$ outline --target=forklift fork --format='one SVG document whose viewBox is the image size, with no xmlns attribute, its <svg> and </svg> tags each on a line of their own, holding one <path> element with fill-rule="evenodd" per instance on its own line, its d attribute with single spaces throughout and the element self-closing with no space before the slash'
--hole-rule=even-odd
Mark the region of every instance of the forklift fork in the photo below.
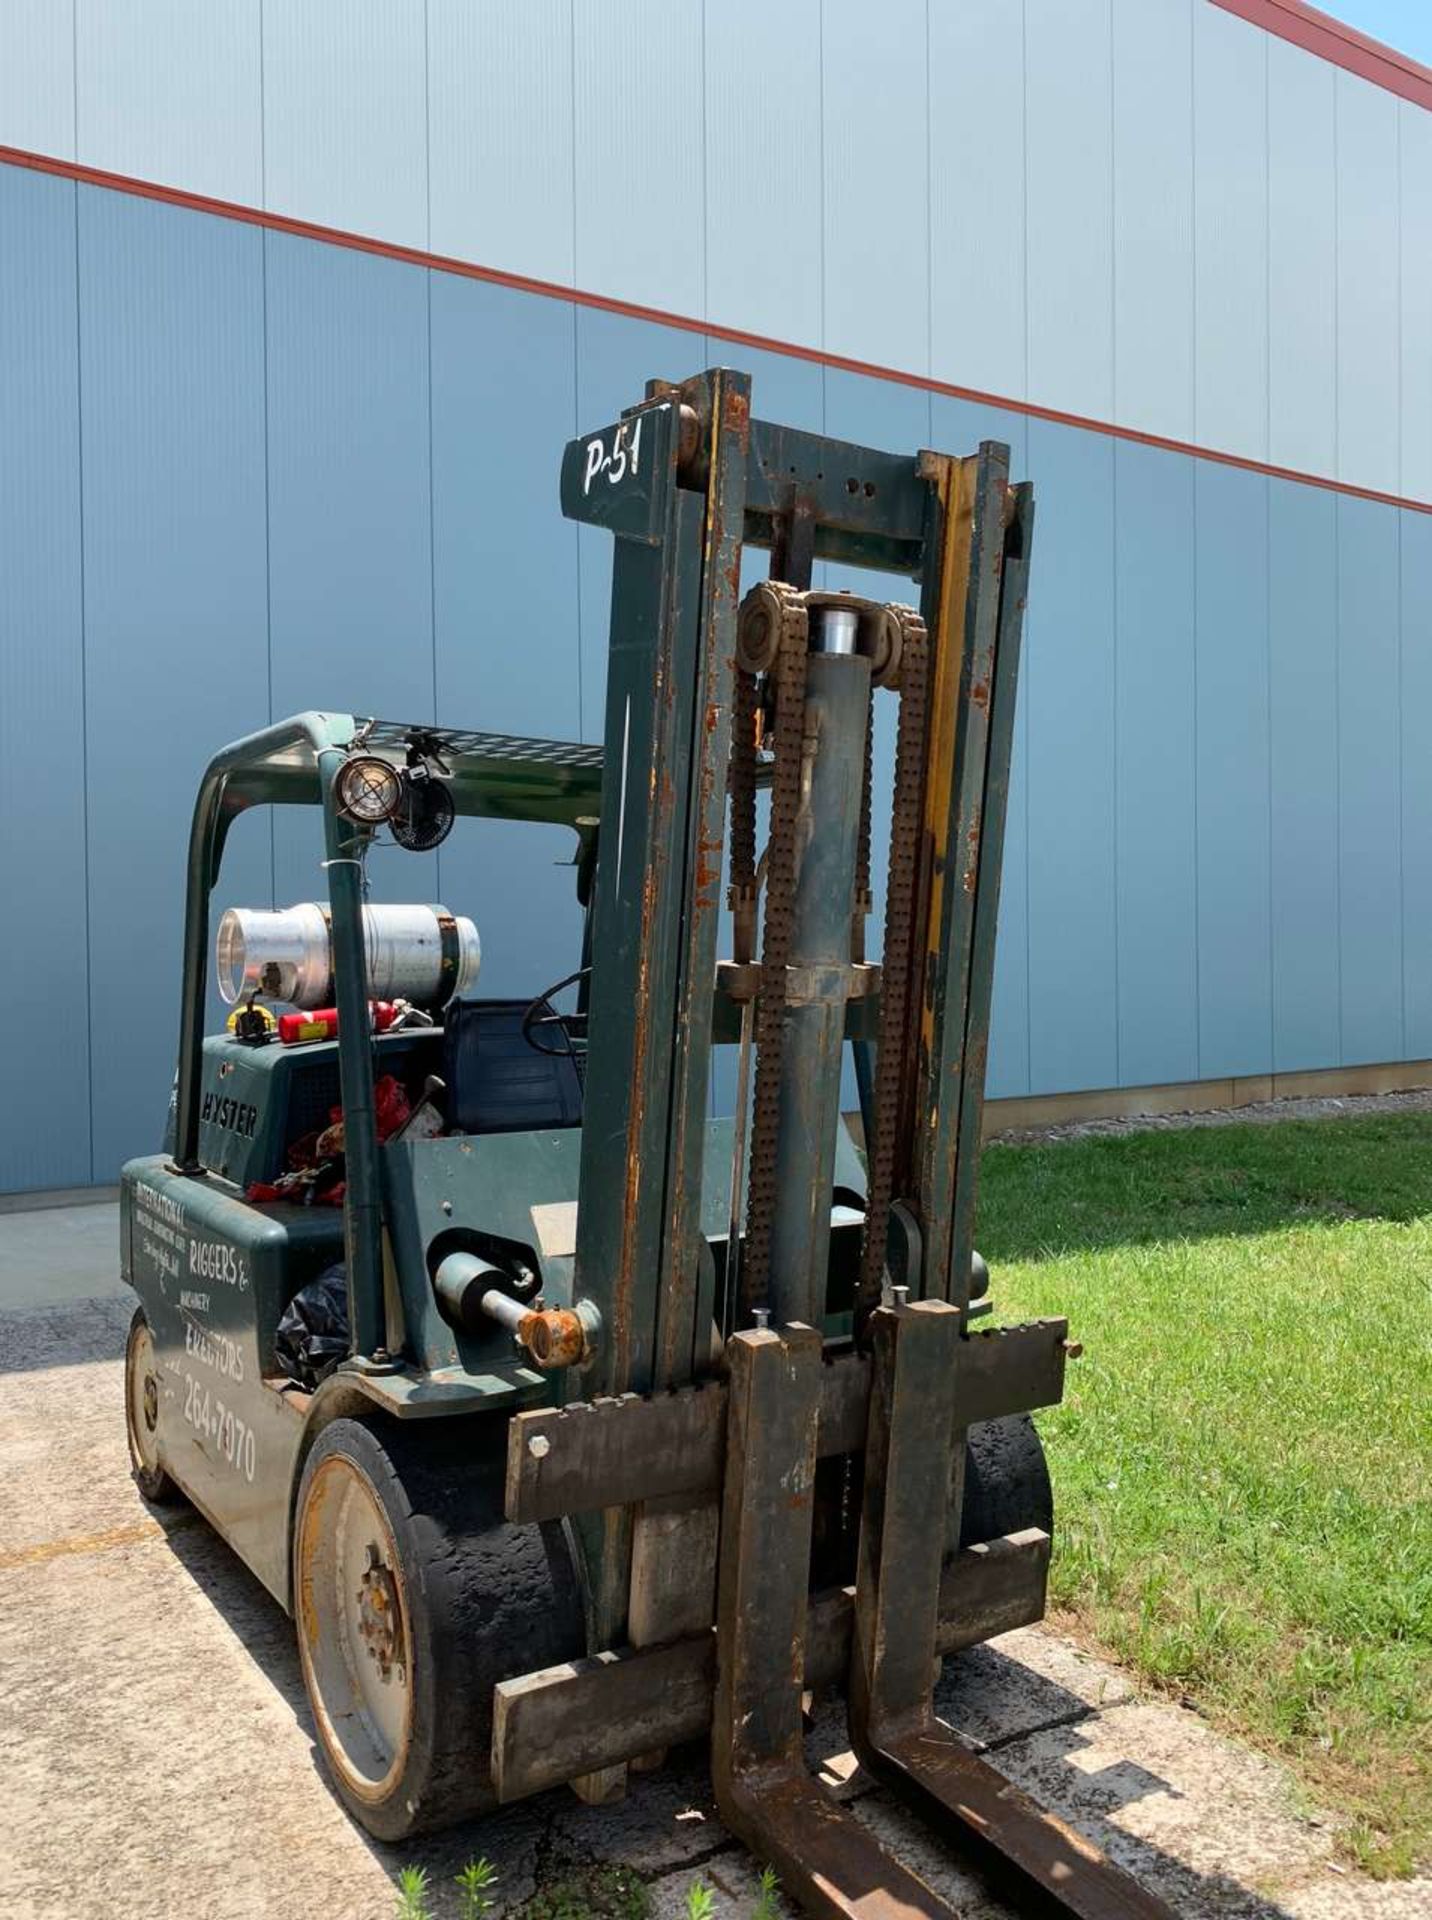
<svg viewBox="0 0 1432 1920">
<path fill-rule="evenodd" d="M 951 1474 L 962 1315 L 945 1301 L 878 1308 L 870 1323 L 874 1350 L 849 1691 L 851 1743 L 862 1765 L 1029 1914 L 1074 1915 L 1079 1920 L 1174 1920 L 1170 1909 L 976 1754 L 934 1711 L 940 1581 L 946 1541 L 941 1525 Z M 713 1776 L 720 1815 L 808 1911 L 840 1920 L 891 1920 L 909 1914 L 952 1920 L 955 1910 L 810 1777 L 803 1758 L 802 1691 L 822 1343 L 814 1329 L 792 1325 L 735 1334 L 728 1347 L 730 1390 L 718 1592 L 718 1665 L 712 1748 Z"/>
<path fill-rule="evenodd" d="M 862 1765 L 925 1821 L 944 1833 L 1014 1899 L 1018 1912 L 1072 1914 L 1080 1920 L 1173 1920 L 1166 1903 L 1145 1891 L 1067 1824 L 1045 1810 L 971 1749 L 934 1711 L 933 1690 L 938 1668 L 935 1636 L 944 1542 L 929 1516 L 942 1511 L 950 1478 L 952 1442 L 962 1426 L 957 1390 L 961 1314 L 944 1301 L 927 1300 L 878 1309 L 872 1319 L 873 1367 L 848 1703 L 852 1745 Z"/>
<path fill-rule="evenodd" d="M 809 1564 L 822 1362 L 822 1339 L 814 1329 L 793 1323 L 780 1333 L 767 1329 L 739 1332 L 728 1343 L 730 1390 L 718 1589 L 717 1682 L 712 1731 L 712 1768 L 717 1804 L 723 1820 L 758 1857 L 772 1864 L 785 1887 L 807 1910 L 837 1920 L 908 1914 L 953 1920 L 952 1910 L 929 1886 L 893 1857 L 853 1815 L 827 1795 L 804 1767 L 802 1713 Z"/>
</svg>

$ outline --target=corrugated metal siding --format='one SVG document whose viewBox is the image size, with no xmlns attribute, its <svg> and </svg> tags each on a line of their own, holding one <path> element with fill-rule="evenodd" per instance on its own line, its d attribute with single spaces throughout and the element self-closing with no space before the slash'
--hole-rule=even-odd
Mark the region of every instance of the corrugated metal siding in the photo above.
<svg viewBox="0 0 1432 1920">
<path fill-rule="evenodd" d="M 1109 0 L 1025 0 L 1027 377 L 1023 398 L 1038 397 L 1039 403 L 1107 421 L 1114 409 L 1112 38 Z M 940 367 L 942 378 L 961 378 Z"/>
<path fill-rule="evenodd" d="M 1344 498 L 1337 501 L 1340 929 L 1342 1058 L 1353 1064 L 1400 1057 L 1403 1032 L 1399 583 L 1399 517 L 1363 501 Z"/>
<path fill-rule="evenodd" d="M 1114 0 L 1113 20 L 1114 410 L 1118 418 L 1141 421 L 1152 432 L 1186 442 L 1195 431 L 1193 44 L 1193 3 L 1150 7 L 1145 0 Z"/>
<path fill-rule="evenodd" d="M 1115 447 L 1115 510 L 1116 786 L 1115 813 L 1119 1077 L 1131 1084 L 1171 1083 L 1199 1078 L 1197 821 L 1194 470 L 1187 459 L 1139 446 Z"/>
<path fill-rule="evenodd" d="M 406 0 L 265 0 L 262 9 L 264 204 L 299 218 L 417 248 L 428 245 L 428 126 L 425 9 Z"/>
<path fill-rule="evenodd" d="M 821 91 L 824 196 L 822 209 L 824 314 L 822 345 L 831 352 L 919 374 L 930 372 L 928 139 L 925 0 L 884 0 L 877 33 L 864 0 L 824 0 L 818 56 Z M 764 218 L 780 220 L 779 181 L 769 188 Z M 760 198 L 745 207 L 748 219 L 764 217 Z"/>
<path fill-rule="evenodd" d="M 260 10 L 254 0 L 144 0 L 75 0 L 75 100 L 87 164 L 143 179 L 182 182 L 191 191 L 248 205 L 264 203 Z"/>
<path fill-rule="evenodd" d="M 1026 639 L 1027 698 L 1029 1025 L 1031 1091 L 1056 1091 L 1119 1084 L 1115 808 L 1114 445 L 1106 438 L 1033 420 L 1029 430 L 1029 470 L 1037 489 L 1036 541 Z"/>
<path fill-rule="evenodd" d="M 574 81 L 575 260 L 577 286 L 606 292 L 621 286 L 623 299 L 698 318 L 705 313 L 705 207 L 702 96 L 703 13 L 701 0 L 624 0 L 620 7 L 575 6 Z"/>
<path fill-rule="evenodd" d="M 66 1017 L 16 1034 L 28 1103 L 0 1111 L 0 1184 L 19 1187 L 100 1178 L 157 1137 L 172 1060 L 184 840 L 197 771 L 212 746 L 295 706 L 325 702 L 592 738 L 600 731 L 612 542 L 561 521 L 555 493 L 560 442 L 630 403 L 650 375 L 680 376 L 706 357 L 701 338 L 84 187 L 66 184 L 0 168 L 0 400 L 10 476 L 0 517 L 1 763 L 6 904 L 19 922 L 57 930 L 31 994 Z M 1032 1092 L 1432 1055 L 1432 780 L 1417 730 L 1432 693 L 1432 523 L 1425 517 L 769 354 L 745 353 L 760 413 L 899 448 L 1006 436 L 1039 490 L 1039 534 L 1012 798 L 995 1005 L 991 1091 Z M 489 830 L 417 867 L 391 853 L 374 865 L 379 892 L 448 898 L 480 918 L 492 991 L 522 991 L 573 964 L 575 927 L 563 838 Z M 255 818 L 241 823 L 223 898 L 272 898 L 291 899 L 319 888 L 316 838 Z M 76 743 L 38 854 L 11 827 L 52 767 L 54 741 Z M 84 1122 L 92 1048 L 94 1155 Z M 908 581 L 870 583 L 908 598 Z"/>
<path fill-rule="evenodd" d="M 1341 1058 L 1339 947 L 1331 932 L 1339 925 L 1338 820 L 1337 501 L 1331 494 L 1276 481 L 1269 488 L 1269 563 L 1271 908 L 1273 929 L 1273 1067 L 1278 1073 L 1312 1069 Z"/>
<path fill-rule="evenodd" d="M 427 274 L 416 269 L 271 233 L 266 240 L 269 619 L 273 713 L 327 706 L 421 722 L 435 717 Z M 323 887 L 317 864 L 322 850 L 311 818 L 281 816 L 275 839 L 275 886 L 283 900 L 310 898 Z M 376 898 L 439 898 L 435 857 L 389 855 L 371 862 L 370 876 Z"/>
<path fill-rule="evenodd" d="M 1004 395 L 1023 397 L 1027 386 L 1025 201 L 1026 197 L 1025 83 L 1023 0 L 1011 0 L 997 29 L 992 9 L 954 5 L 930 6 L 928 70 L 929 104 L 931 365 L 942 377 Z"/>
<path fill-rule="evenodd" d="M 0 10 L 0 142 L 66 159 L 75 158 L 75 0 L 8 0 Z"/>
<path fill-rule="evenodd" d="M 1427 717 L 1432 707 L 1432 518 L 1406 511 L 1400 515 L 1400 635 L 1401 709 L 1399 727 L 1402 782 L 1402 967 L 1404 1024 L 1403 1045 L 1409 1057 L 1432 1057 L 1432 755 L 1427 752 Z"/>
<path fill-rule="evenodd" d="M 1400 475 L 1400 397 L 1398 276 L 1400 259 L 1398 100 L 1340 71 L 1336 77 L 1336 173 L 1338 405 L 1338 473 L 1348 475 L 1378 472 Z"/>
<path fill-rule="evenodd" d="M 91 959 L 89 1009 L 95 1178 L 107 1180 L 140 1140 L 152 1141 L 168 1095 L 176 1040 L 182 880 L 193 792 L 218 730 L 231 739 L 265 723 L 269 701 L 265 567 L 262 235 L 258 231 L 84 187 L 78 204 L 89 901 Z M 254 820 L 235 838 L 234 893 L 266 901 L 272 886 L 269 839 Z"/>
<path fill-rule="evenodd" d="M 266 206 L 271 210 L 880 364 L 1387 491 L 1432 499 L 1432 246 L 1432 143 L 1428 114 L 1203 0 L 893 0 L 876 14 L 858 0 L 758 6 L 755 0 L 487 0 L 226 0 L 191 8 L 179 0 L 77 1 L 13 0 L 0 13 L 0 141 Z M 1386 298 L 1401 267 L 1402 313 Z"/>
<path fill-rule="evenodd" d="M 483 262 L 501 262 L 508 271 L 571 286 L 575 278 L 574 227 L 573 0 L 490 0 L 479 8 L 469 0 L 427 0 L 430 247 L 439 254 Z"/>
<path fill-rule="evenodd" d="M 1194 15 L 1195 263 L 1195 442 L 1268 460 L 1268 382 L 1269 360 L 1267 36 L 1226 12 L 1201 4 Z"/>
<path fill-rule="evenodd" d="M 12 1016 L 6 1025 L 5 1099 L 0 1102 L 0 1189 L 87 1183 L 91 1170 L 83 643 L 74 185 L 0 169 L 0 585 L 0 894 L 6 927 Z"/>
<path fill-rule="evenodd" d="M 1273 38 L 1267 42 L 1269 189 L 1267 259 L 1270 338 L 1278 343 L 1269 365 L 1269 453 L 1273 462 L 1286 468 L 1323 473 L 1337 472 L 1338 367 L 1337 362 L 1337 251 L 1335 70 Z"/>
<path fill-rule="evenodd" d="M 1399 105 L 1400 278 L 1399 413 L 1401 428 L 1401 492 L 1412 499 L 1432 499 L 1432 243 L 1432 115 L 1406 101 Z"/>
<path fill-rule="evenodd" d="M 824 337 L 822 123 L 822 95 L 817 84 L 821 39 L 821 0 L 786 0 L 774 7 L 766 0 L 723 0 L 721 7 L 706 7 L 703 45 L 705 180 L 706 311 L 713 320 L 778 339 L 810 342 Z"/>
<path fill-rule="evenodd" d="M 576 526 L 560 515 L 555 457 L 577 428 L 573 308 L 458 279 L 434 275 L 431 282 L 434 639 L 434 681 L 438 717 L 466 717 L 485 728 L 540 737 L 573 738 L 581 735 Z M 578 963 L 580 923 L 570 865 L 573 841 L 566 829 L 483 821 L 462 823 L 440 851 L 439 897 L 477 917 L 483 943 L 482 989 L 494 995 L 528 996 Z M 391 879 L 411 886 L 397 855 Z"/>
<path fill-rule="evenodd" d="M 1196 569 L 1195 692 L 1197 824 L 1199 1062 L 1201 1076 L 1267 1073 L 1272 1068 L 1272 975 L 1268 593 L 1268 480 L 1262 476 L 1198 466 L 1195 476 Z"/>
</svg>

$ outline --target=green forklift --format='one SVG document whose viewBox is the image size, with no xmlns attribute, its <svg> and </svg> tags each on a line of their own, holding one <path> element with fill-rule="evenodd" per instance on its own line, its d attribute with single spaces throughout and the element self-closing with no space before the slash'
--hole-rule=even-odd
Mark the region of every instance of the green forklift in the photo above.
<svg viewBox="0 0 1432 1920">
<path fill-rule="evenodd" d="M 812 1913 L 949 1917 L 949 1906 L 816 1784 L 801 1747 L 811 1697 L 842 1692 L 859 1760 L 1029 1909 L 1104 1919 L 1166 1913 L 1083 1838 L 1016 1789 L 934 1712 L 940 1659 L 1043 1615 L 1052 1523 L 1049 1478 L 1030 1412 L 1059 1401 L 1071 1345 L 1065 1319 L 998 1326 L 972 1238 L 1004 819 L 1034 502 L 995 443 L 969 456 L 883 453 L 752 418 L 749 378 L 721 369 L 648 390 L 618 421 L 564 449 L 562 510 L 615 538 L 604 739 L 600 748 L 309 711 L 224 748 L 202 776 L 189 845 L 178 1068 L 167 1150 L 123 1170 L 122 1273 L 140 1297 L 126 1351 L 126 1430 L 143 1497 L 191 1501 L 293 1617 L 318 1743 L 338 1797 L 369 1833 L 390 1843 L 563 1784 L 601 1804 L 677 1745 L 707 1739 L 721 1815 Z M 568 977 L 518 1000 L 482 998 L 478 928 L 444 906 L 374 904 L 366 871 L 375 844 L 427 850 L 469 817 L 570 828 L 583 935 Z M 328 897 L 281 910 L 230 906 L 216 928 L 214 979 L 232 1017 L 206 1037 L 213 903 L 232 822 L 254 805 L 317 809 Z M 913 582 L 909 606 L 811 584 L 817 568 L 843 582 L 864 568 Z M 888 837 L 882 935 L 867 958 L 874 821 Z M 894 769 L 877 783 L 873 728 L 881 701 L 893 705 Z M 766 573 L 742 594 L 745 550 L 768 552 Z M 858 1089 L 859 1146 L 843 1113 L 842 1085 Z"/>
</svg>

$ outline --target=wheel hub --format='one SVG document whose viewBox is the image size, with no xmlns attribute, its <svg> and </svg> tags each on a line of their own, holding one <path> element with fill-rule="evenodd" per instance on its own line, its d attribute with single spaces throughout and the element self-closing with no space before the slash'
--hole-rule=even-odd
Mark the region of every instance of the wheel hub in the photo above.
<svg viewBox="0 0 1432 1920">
<path fill-rule="evenodd" d="M 404 1679 L 402 1659 L 403 1637 L 399 1592 L 392 1570 L 384 1563 L 378 1543 L 369 1542 L 366 1549 L 367 1565 L 360 1580 L 357 1596 L 359 1613 L 358 1630 L 369 1657 L 377 1663 L 379 1676 L 385 1684 L 391 1682 L 395 1669 L 400 1681 Z"/>
</svg>

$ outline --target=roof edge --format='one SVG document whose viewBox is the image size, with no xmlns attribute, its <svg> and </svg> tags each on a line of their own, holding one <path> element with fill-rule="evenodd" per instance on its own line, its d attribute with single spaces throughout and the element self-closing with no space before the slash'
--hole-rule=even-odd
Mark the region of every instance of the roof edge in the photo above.
<svg viewBox="0 0 1432 1920">
<path fill-rule="evenodd" d="M 1432 501 L 1344 481 L 1331 475 L 1299 469 L 1077 413 L 847 356 L 743 329 L 495 268 L 104 170 L 52 156 L 0 145 L 0 166 L 10 166 L 288 235 L 702 336 L 705 342 L 748 348 L 884 381 L 1135 444 L 1383 505 L 1432 515 Z"/>
<path fill-rule="evenodd" d="M 1211 0 L 1212 4 L 1364 80 L 1432 112 L 1432 69 L 1403 53 L 1364 34 L 1340 20 L 1299 0 Z"/>
</svg>

